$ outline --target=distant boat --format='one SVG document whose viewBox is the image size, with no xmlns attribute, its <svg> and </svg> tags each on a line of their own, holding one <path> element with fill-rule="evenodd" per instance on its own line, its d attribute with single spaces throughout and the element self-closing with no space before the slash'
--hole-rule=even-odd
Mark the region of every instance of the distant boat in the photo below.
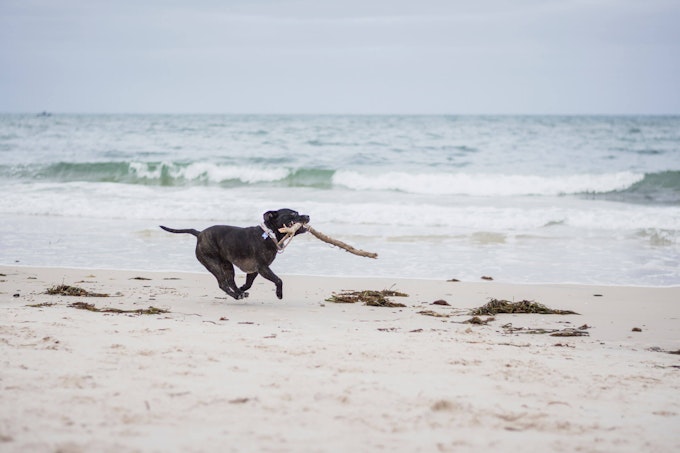
<svg viewBox="0 0 680 453">
<path fill-rule="evenodd" d="M 39 117 L 48 117 L 52 116 L 51 112 L 43 111 L 36 115 Z"/>
</svg>

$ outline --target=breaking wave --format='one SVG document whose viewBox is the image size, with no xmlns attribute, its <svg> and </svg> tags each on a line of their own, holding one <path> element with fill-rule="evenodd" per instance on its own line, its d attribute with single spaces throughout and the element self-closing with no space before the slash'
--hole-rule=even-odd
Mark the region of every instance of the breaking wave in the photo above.
<svg viewBox="0 0 680 453">
<path fill-rule="evenodd" d="M 155 186 L 228 186 L 269 185 L 287 187 L 311 187 L 319 189 L 342 188 L 355 191 L 393 191 L 414 194 L 432 195 L 503 196 L 534 196 L 581 195 L 626 202 L 675 204 L 680 202 L 680 170 L 645 174 L 626 171 L 600 174 L 579 174 L 552 176 L 537 175 L 453 173 L 386 171 L 364 169 L 360 171 L 313 168 L 292 168 L 280 166 L 238 165 L 206 162 L 134 162 L 55 163 L 44 165 L 0 166 L 0 176 L 30 182 L 100 182 Z"/>
</svg>

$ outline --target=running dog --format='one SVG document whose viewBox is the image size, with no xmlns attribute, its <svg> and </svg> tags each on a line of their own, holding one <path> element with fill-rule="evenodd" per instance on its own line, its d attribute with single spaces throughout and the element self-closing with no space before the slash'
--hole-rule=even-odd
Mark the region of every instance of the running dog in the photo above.
<svg viewBox="0 0 680 453">
<path fill-rule="evenodd" d="M 310 217 L 289 209 L 264 212 L 262 226 L 242 227 L 223 225 L 212 226 L 200 232 L 194 229 L 176 229 L 160 226 L 163 230 L 173 233 L 187 233 L 197 236 L 196 257 L 216 278 L 220 288 L 236 300 L 248 297 L 248 291 L 259 274 L 276 285 L 276 295 L 278 299 L 283 299 L 282 280 L 269 268 L 280 249 L 279 244 L 285 235 L 280 229 L 288 228 L 299 222 L 303 226 L 295 231 L 295 235 L 306 232 L 305 224 L 309 223 Z M 236 287 L 234 265 L 247 274 L 245 285 Z"/>
</svg>

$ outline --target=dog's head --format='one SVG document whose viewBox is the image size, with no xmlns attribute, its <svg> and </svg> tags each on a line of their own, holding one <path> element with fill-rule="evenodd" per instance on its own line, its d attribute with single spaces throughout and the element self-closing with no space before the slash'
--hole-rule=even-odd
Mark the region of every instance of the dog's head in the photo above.
<svg viewBox="0 0 680 453">
<path fill-rule="evenodd" d="M 307 224 L 310 220 L 309 216 L 300 214 L 296 211 L 286 208 L 275 211 L 269 211 L 263 214 L 264 224 L 273 231 L 279 234 L 279 228 L 290 227 L 296 223 Z M 306 228 L 303 226 L 297 230 L 296 235 L 306 232 Z"/>
</svg>

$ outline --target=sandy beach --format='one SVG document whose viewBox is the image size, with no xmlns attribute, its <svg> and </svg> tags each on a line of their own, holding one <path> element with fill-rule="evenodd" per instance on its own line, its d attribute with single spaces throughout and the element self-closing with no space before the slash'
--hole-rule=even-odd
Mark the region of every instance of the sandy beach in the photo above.
<svg viewBox="0 0 680 453">
<path fill-rule="evenodd" d="M 669 353 L 680 350 L 680 288 L 502 284 L 491 281 L 463 282 L 392 279 L 333 278 L 284 275 L 284 300 L 276 300 L 272 283 L 259 278 L 244 301 L 225 298 L 211 275 L 2 266 L 0 280 L 0 452 L 257 451 L 559 451 L 632 451 L 667 452 L 680 450 L 680 355 Z M 470 310 L 494 299 L 531 300 L 555 309 L 576 311 L 579 315 L 499 314 L 485 324 L 469 324 Z M 409 295 L 389 298 L 406 306 L 393 308 L 329 302 L 325 299 L 343 290 L 378 290 L 393 289 Z M 48 288 L 65 283 L 110 297 L 80 297 L 44 294 Z M 169 312 L 152 314 L 96 312 L 74 308 L 75 302 L 86 302 L 100 309 L 138 310 L 153 306 Z M 439 299 L 450 305 L 432 305 Z"/>
</svg>

